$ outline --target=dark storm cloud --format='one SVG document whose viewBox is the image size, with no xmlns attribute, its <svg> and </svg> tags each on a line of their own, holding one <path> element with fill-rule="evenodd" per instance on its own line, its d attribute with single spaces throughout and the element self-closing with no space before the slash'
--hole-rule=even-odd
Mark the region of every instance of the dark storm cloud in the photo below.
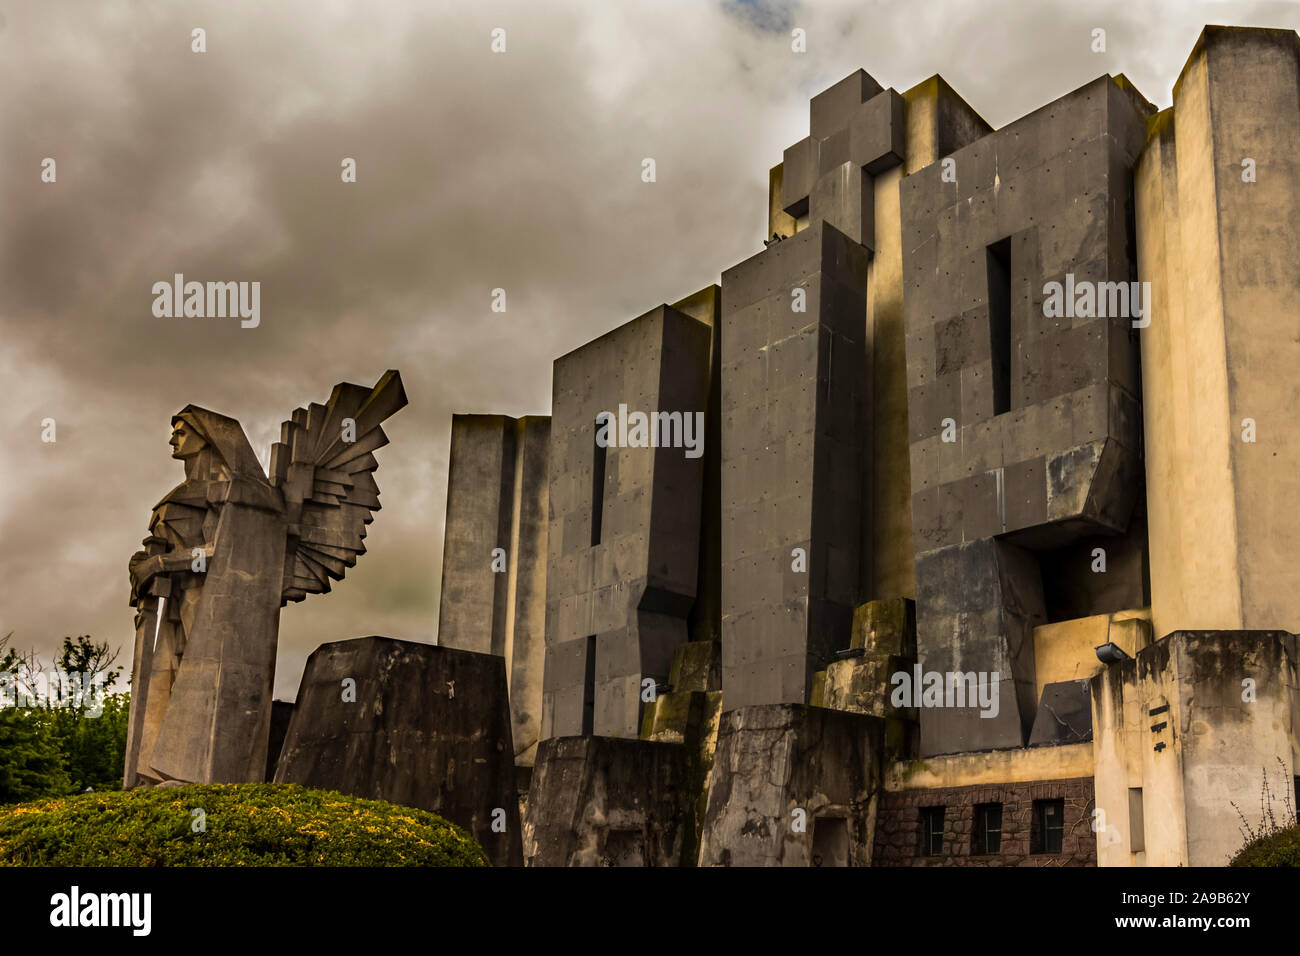
<svg viewBox="0 0 1300 956">
<path fill-rule="evenodd" d="M 453 411 L 548 412 L 551 359 L 664 301 L 687 295 L 762 247 L 767 170 L 807 129 L 807 98 L 859 66 L 900 90 L 938 71 L 996 126 L 1109 72 L 1123 72 L 1160 106 L 1205 21 L 1296 26 L 1294 4 L 975 3 L 581 2 L 535 4 L 179 3 L 170 2 L 9 4 L 0 31 L 0 369 L 6 388 L 0 488 L 0 631 L 49 652 L 63 635 L 87 632 L 130 648 L 125 562 L 143 536 L 151 505 L 181 479 L 167 447 L 170 414 L 190 402 L 239 418 L 261 456 L 294 406 L 325 399 L 337 380 L 371 384 L 389 366 L 401 369 L 412 404 L 385 426 L 393 443 L 378 453 L 383 501 L 358 566 L 330 593 L 284 611 L 277 694 L 292 697 L 305 655 L 320 642 L 373 633 L 426 641 L 435 638 L 449 420 Z M 261 326 L 243 330 L 236 319 L 155 319 L 151 286 L 180 272 L 188 279 L 260 281 Z M 1108 30 L 1108 54 L 1089 51 L 1092 28 Z M 808 53 L 791 53 L 789 29 L 807 30 Z M 58 183 L 39 182 L 42 158 L 56 158 Z M 342 158 L 357 159 L 358 183 L 340 182 Z M 489 52 L 492 28 L 507 30 L 507 53 Z M 58 443 L 40 442 L 40 421 L 57 420 Z M 190 52 L 192 28 L 206 29 L 207 53 Z M 490 312 L 492 289 L 506 289 L 508 312 Z M 657 183 L 640 181 L 645 157 L 657 161 Z"/>
</svg>

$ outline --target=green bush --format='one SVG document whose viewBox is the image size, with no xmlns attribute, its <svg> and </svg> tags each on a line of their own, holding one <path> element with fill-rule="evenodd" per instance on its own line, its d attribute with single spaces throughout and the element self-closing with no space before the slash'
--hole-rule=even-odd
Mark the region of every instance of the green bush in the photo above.
<svg viewBox="0 0 1300 956">
<path fill-rule="evenodd" d="M 489 866 L 485 853 L 464 830 L 427 811 L 288 784 L 216 784 L 83 794 L 0 807 L 0 865 L 23 866 Z"/>
<path fill-rule="evenodd" d="M 1292 826 L 1255 839 L 1242 848 L 1228 865 L 1235 867 L 1300 867 L 1300 826 Z"/>
</svg>

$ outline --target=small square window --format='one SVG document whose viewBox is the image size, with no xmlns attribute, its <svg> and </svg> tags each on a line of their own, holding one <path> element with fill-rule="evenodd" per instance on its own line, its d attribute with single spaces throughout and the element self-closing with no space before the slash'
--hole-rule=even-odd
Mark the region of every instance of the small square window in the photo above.
<svg viewBox="0 0 1300 956">
<path fill-rule="evenodd" d="M 945 807 L 920 807 L 920 856 L 938 856 L 942 854 L 943 848 L 943 835 Z"/>
<path fill-rule="evenodd" d="M 1031 830 L 1031 853 L 1042 854 L 1046 853 L 1061 854 L 1064 829 L 1064 799 L 1048 800 L 1034 800 L 1033 805 L 1033 824 Z"/>
<path fill-rule="evenodd" d="M 1002 804 L 998 803 L 976 804 L 974 811 L 971 852 L 972 855 L 994 855 L 999 853 L 1002 833 Z"/>
</svg>

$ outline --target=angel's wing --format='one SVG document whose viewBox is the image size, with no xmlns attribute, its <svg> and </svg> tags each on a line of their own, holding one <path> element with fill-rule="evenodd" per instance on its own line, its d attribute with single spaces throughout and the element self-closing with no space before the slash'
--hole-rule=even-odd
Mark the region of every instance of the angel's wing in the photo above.
<svg viewBox="0 0 1300 956">
<path fill-rule="evenodd" d="M 329 592 L 331 578 L 339 581 L 365 550 L 363 539 L 374 512 L 380 508 L 378 489 L 372 474 L 379 465 L 372 452 L 389 442 L 379 425 L 408 403 L 398 371 L 389 370 L 372 389 L 347 383 L 336 384 L 327 404 L 296 409 L 282 427 L 281 440 L 272 446 L 271 482 L 283 491 L 289 530 L 281 605 L 304 599 L 307 594 Z"/>
</svg>

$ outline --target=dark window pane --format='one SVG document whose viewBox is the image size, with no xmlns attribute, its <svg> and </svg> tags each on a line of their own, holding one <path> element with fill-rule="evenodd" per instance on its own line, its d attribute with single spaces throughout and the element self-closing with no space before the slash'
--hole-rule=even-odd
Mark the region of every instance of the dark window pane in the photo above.
<svg viewBox="0 0 1300 956">
<path fill-rule="evenodd" d="M 1031 831 L 1031 853 L 1061 853 L 1064 829 L 1064 812 L 1063 799 L 1055 800 L 1035 800 L 1033 806 L 1033 825 Z"/>
<path fill-rule="evenodd" d="M 944 807 L 925 807 L 920 809 L 920 854 L 924 856 L 937 856 L 942 854 L 944 814 Z"/>
<path fill-rule="evenodd" d="M 980 804 L 975 806 L 972 833 L 971 855 L 990 855 L 999 853 L 1002 831 L 1002 804 Z"/>
</svg>

